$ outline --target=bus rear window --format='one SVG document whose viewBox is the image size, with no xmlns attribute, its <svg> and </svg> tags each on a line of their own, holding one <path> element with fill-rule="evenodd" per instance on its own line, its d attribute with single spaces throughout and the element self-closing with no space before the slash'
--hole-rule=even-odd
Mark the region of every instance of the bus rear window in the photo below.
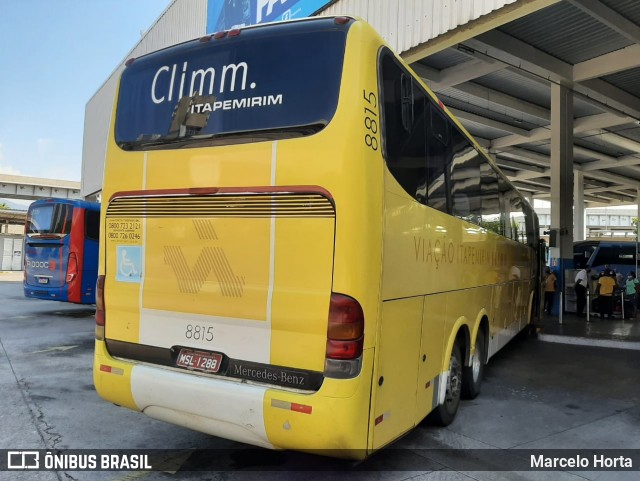
<svg viewBox="0 0 640 481">
<path fill-rule="evenodd" d="M 30 209 L 28 214 L 26 231 L 27 235 L 33 235 L 37 234 L 44 235 L 65 235 L 70 233 L 73 207 L 66 204 L 53 204 L 49 205 L 38 206 Z"/>
<path fill-rule="evenodd" d="M 333 117 L 337 105 L 347 29 L 336 27 L 332 21 L 320 29 L 311 29 L 302 22 L 299 27 L 286 29 L 276 26 L 243 30 L 240 35 L 202 42 L 194 41 L 148 55 L 135 60 L 122 74 L 116 114 L 115 141 L 125 150 L 145 150 L 151 148 L 167 148 L 188 145 L 227 143 L 267 140 L 312 134 L 323 128 Z"/>
</svg>

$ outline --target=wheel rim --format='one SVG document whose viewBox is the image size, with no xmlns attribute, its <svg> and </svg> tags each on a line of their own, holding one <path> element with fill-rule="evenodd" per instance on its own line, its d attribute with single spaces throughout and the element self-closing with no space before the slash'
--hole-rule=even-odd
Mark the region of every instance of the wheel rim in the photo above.
<svg viewBox="0 0 640 481">
<path fill-rule="evenodd" d="M 472 365 L 472 369 L 473 383 L 477 383 L 479 379 L 482 363 L 482 347 L 478 339 L 476 339 L 475 352 L 473 359 Z"/>
<path fill-rule="evenodd" d="M 446 399 L 445 401 L 448 406 L 454 405 L 460 397 L 461 386 L 462 368 L 461 364 L 456 356 L 452 353 L 450 360 L 450 366 L 446 392 Z"/>
</svg>

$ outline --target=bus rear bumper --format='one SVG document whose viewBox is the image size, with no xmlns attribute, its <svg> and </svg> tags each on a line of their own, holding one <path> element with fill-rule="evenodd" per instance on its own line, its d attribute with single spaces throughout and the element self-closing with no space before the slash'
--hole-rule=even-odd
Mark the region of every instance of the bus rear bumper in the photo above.
<svg viewBox="0 0 640 481">
<path fill-rule="evenodd" d="M 368 410 L 370 382 L 360 382 L 352 396 L 344 398 L 331 396 L 333 389 L 322 392 L 333 383 L 346 383 L 341 380 L 326 379 L 320 391 L 310 394 L 291 392 L 239 381 L 201 376 L 169 368 L 119 360 L 110 356 L 103 341 L 96 341 L 96 352 L 94 366 L 94 381 L 98 394 L 106 400 L 143 413 L 153 418 L 231 440 L 271 449 L 293 449 L 340 457 L 361 459 L 367 456 Z M 373 350 L 364 356 L 363 372 L 372 365 Z"/>
<path fill-rule="evenodd" d="M 141 411 L 152 418 L 240 442 L 268 448 L 275 448 L 268 441 L 264 423 L 263 400 L 266 389 L 261 387 L 185 374 L 138 364 L 132 369 L 131 386 L 134 401 Z"/>
<path fill-rule="evenodd" d="M 68 299 L 66 287 L 50 287 L 27 284 L 23 284 L 25 297 L 39 299 L 60 301 L 67 302 Z"/>
</svg>

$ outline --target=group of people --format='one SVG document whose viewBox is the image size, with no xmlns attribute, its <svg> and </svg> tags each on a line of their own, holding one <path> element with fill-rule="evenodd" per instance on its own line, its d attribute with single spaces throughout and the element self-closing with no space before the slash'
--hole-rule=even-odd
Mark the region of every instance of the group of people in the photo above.
<svg viewBox="0 0 640 481">
<path fill-rule="evenodd" d="M 598 311 L 601 317 L 611 317 L 613 312 L 614 300 L 614 295 L 620 292 L 624 292 L 624 300 L 631 314 L 635 316 L 637 311 L 638 293 L 640 281 L 637 279 L 634 271 L 630 271 L 627 276 L 626 281 L 622 274 L 618 273 L 606 266 L 604 272 L 601 272 L 598 281 L 598 288 L 596 292 L 598 295 Z"/>
<path fill-rule="evenodd" d="M 612 317 L 614 308 L 615 295 L 624 291 L 624 301 L 628 309 L 631 309 L 631 315 L 635 316 L 640 306 L 640 280 L 637 279 L 634 271 L 629 272 L 626 278 L 606 265 L 604 270 L 599 273 L 596 290 L 597 298 L 596 304 L 598 313 L 602 317 Z M 574 280 L 574 285 L 576 296 L 576 311 L 578 316 L 583 316 L 587 301 L 587 291 L 589 287 L 590 268 L 578 270 Z M 558 289 L 558 279 L 556 274 L 547 266 L 544 284 L 544 312 L 551 315 L 555 294 Z"/>
</svg>

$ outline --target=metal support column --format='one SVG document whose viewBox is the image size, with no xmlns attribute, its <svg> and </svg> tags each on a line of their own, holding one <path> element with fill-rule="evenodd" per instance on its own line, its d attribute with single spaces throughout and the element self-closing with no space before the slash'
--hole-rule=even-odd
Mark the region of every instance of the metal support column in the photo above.
<svg viewBox="0 0 640 481">
<path fill-rule="evenodd" d="M 639 266 L 638 265 L 638 253 L 640 250 L 640 187 L 637 190 L 637 198 L 636 202 L 638 211 L 636 217 L 638 221 L 636 225 L 636 276 L 637 278 L 639 273 L 638 270 Z"/>
<path fill-rule="evenodd" d="M 573 201 L 574 207 L 573 240 L 576 241 L 585 240 L 585 214 L 584 191 L 584 175 L 582 171 L 574 171 L 574 186 Z"/>
<path fill-rule="evenodd" d="M 557 84 L 551 83 L 551 180 L 551 230 L 553 234 L 550 252 L 551 267 L 557 274 L 560 293 L 564 297 L 565 289 L 565 274 L 567 269 L 573 270 L 573 197 L 574 187 L 573 154 L 573 94 L 566 86 Z M 557 300 L 554 309 L 554 313 L 558 312 L 557 305 L 561 303 Z"/>
</svg>

